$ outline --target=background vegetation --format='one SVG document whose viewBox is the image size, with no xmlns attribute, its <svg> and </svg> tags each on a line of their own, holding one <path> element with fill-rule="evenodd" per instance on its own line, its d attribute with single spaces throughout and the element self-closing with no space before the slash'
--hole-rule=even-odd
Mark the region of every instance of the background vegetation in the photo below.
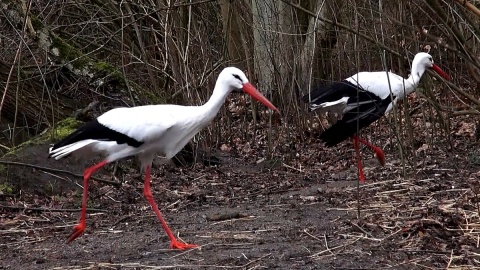
<svg viewBox="0 0 480 270">
<path fill-rule="evenodd" d="M 9 148 L 25 140 L 25 131 L 32 137 L 65 117 L 90 118 L 115 106 L 132 106 L 144 104 L 174 103 L 195 105 L 204 103 L 210 95 L 220 68 L 233 65 L 244 69 L 251 81 L 282 110 L 282 122 L 274 122 L 274 131 L 283 135 L 299 128 L 295 138 L 303 138 L 303 131 L 313 127 L 299 98 L 315 85 L 341 79 L 361 70 L 391 70 L 406 77 L 409 72 L 410 61 L 418 51 L 431 52 L 435 61 L 453 77 L 452 81 L 437 80 L 435 84 L 423 83 L 421 111 L 428 117 L 433 117 L 440 121 L 440 130 L 448 130 L 448 120 L 460 115 L 478 116 L 480 88 L 479 1 L 379 1 L 262 0 L 174 1 L 101 1 L 95 0 L 23 1 L 1 1 L 0 48 L 0 83 L 4 93 L 0 104 L 4 147 Z M 234 109 L 236 103 L 245 104 L 251 101 L 236 97 L 228 110 L 223 110 L 221 117 L 226 121 L 216 122 L 203 133 L 205 146 L 217 147 L 223 137 L 246 136 L 231 128 L 232 118 L 240 116 L 256 119 L 260 115 L 255 108 L 248 115 Z M 438 131 L 446 137 L 450 133 Z"/>
<path fill-rule="evenodd" d="M 480 180 L 480 0 L 148 0 L 0 0 L 0 152 L 0 268 L 26 269 L 31 266 L 93 268 L 203 268 L 380 269 L 480 269 Z M 160 170 L 154 163 L 155 198 L 173 226 L 185 239 L 202 245 L 202 249 L 178 254 L 158 249 L 165 243 L 142 197 L 142 182 L 135 166 L 111 166 L 97 174 L 90 189 L 89 206 L 89 232 L 72 245 L 61 245 L 76 220 L 81 198 L 81 171 L 88 163 L 74 159 L 46 160 L 48 144 L 69 133 L 83 121 L 89 120 L 114 107 L 170 103 L 190 105 L 204 104 L 210 96 L 218 73 L 225 66 L 236 66 L 245 71 L 248 77 L 282 112 L 278 115 L 244 95 L 232 94 L 215 120 L 185 148 L 198 160 L 184 154 L 179 160 L 195 169 L 167 166 Z M 447 81 L 430 72 L 423 78 L 418 90 L 386 117 L 361 131 L 361 135 L 385 149 L 387 164 L 381 168 L 370 152 L 363 151 L 367 183 L 355 186 L 357 175 L 351 144 L 346 143 L 327 149 L 317 138 L 336 116 L 309 114 L 299 98 L 318 85 L 340 80 L 360 71 L 389 70 L 407 77 L 414 54 L 422 51 L 430 53 L 436 63 L 453 78 Z M 199 160 L 223 166 L 205 166 Z"/>
</svg>

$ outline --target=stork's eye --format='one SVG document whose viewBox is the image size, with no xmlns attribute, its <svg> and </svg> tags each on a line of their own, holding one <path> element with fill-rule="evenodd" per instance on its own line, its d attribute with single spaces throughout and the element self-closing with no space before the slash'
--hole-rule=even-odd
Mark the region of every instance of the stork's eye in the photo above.
<svg viewBox="0 0 480 270">
<path fill-rule="evenodd" d="M 242 80 L 239 75 L 235 74 L 232 74 L 233 76 L 234 77 L 240 81 L 241 83 L 242 81 Z"/>
<path fill-rule="evenodd" d="M 432 62 L 433 62 L 433 61 L 432 57 L 429 57 L 429 61 Z"/>
</svg>

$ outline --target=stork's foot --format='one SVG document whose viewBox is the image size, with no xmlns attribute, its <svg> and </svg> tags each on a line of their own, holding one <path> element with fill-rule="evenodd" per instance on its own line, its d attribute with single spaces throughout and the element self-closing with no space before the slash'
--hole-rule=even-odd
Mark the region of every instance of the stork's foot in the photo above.
<svg viewBox="0 0 480 270">
<path fill-rule="evenodd" d="M 69 243 L 76 239 L 78 237 L 84 232 L 85 228 L 86 227 L 84 222 L 80 222 L 80 223 L 76 225 L 73 229 L 73 231 L 70 235 L 67 241 L 67 243 Z"/>
<path fill-rule="evenodd" d="M 173 249 L 185 250 L 186 249 L 197 248 L 198 246 L 194 244 L 190 244 L 182 243 L 176 240 L 172 240 L 171 243 L 170 248 Z"/>
</svg>

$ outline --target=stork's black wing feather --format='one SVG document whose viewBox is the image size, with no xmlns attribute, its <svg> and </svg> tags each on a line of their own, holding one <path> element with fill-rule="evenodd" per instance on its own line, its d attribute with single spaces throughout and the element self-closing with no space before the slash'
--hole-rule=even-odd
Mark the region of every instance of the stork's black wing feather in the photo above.
<svg viewBox="0 0 480 270">
<path fill-rule="evenodd" d="M 392 100 L 390 96 L 383 100 L 377 97 L 375 102 L 360 105 L 345 113 L 342 119 L 338 121 L 320 135 L 320 139 L 325 142 L 326 146 L 334 146 L 356 134 L 357 131 L 369 125 L 382 117 L 385 113 Z"/>
<path fill-rule="evenodd" d="M 345 97 L 349 97 L 347 105 L 354 108 L 355 104 L 369 103 L 373 100 L 377 100 L 380 98 L 372 93 L 364 90 L 361 87 L 346 80 L 343 81 L 319 87 L 308 94 L 304 95 L 302 98 L 303 101 L 312 105 L 319 105 L 326 102 L 333 102 Z M 313 109 L 309 108 L 310 112 Z"/>
<path fill-rule="evenodd" d="M 141 141 L 139 141 L 122 133 L 109 128 L 102 124 L 96 119 L 86 123 L 80 127 L 74 132 L 52 146 L 52 150 L 71 144 L 84 140 L 92 139 L 96 140 L 105 141 L 114 141 L 120 144 L 127 144 L 133 147 L 139 147 L 144 143 Z"/>
</svg>

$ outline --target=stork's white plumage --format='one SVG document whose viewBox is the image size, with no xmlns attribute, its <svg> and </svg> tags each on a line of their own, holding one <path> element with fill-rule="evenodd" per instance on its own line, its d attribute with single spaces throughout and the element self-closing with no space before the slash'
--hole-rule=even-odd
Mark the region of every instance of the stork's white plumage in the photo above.
<svg viewBox="0 0 480 270">
<path fill-rule="evenodd" d="M 340 82 L 318 88 L 303 97 L 303 101 L 308 102 L 310 111 L 318 110 L 325 111 L 333 111 L 343 113 L 343 117 L 320 135 L 321 140 L 329 147 L 334 146 L 343 141 L 351 137 L 357 154 L 358 162 L 359 178 L 363 183 L 365 178 L 363 173 L 361 160 L 358 148 L 358 142 L 363 143 L 375 151 L 377 157 L 383 166 L 385 162 L 383 150 L 356 136 L 357 131 L 369 125 L 390 111 L 396 103 L 415 90 L 426 69 L 430 68 L 448 81 L 450 77 L 436 65 L 434 63 L 430 54 L 421 52 L 416 55 L 412 63 L 411 74 L 407 79 L 393 73 L 384 71 L 376 72 L 360 72 Z"/>
<path fill-rule="evenodd" d="M 69 243 L 83 233 L 86 226 L 86 206 L 88 183 L 91 174 L 106 164 L 125 157 L 137 156 L 146 175 L 145 177 L 144 194 L 161 223 L 171 242 L 171 248 L 182 249 L 197 247 L 195 245 L 182 243 L 177 241 L 160 213 L 157 206 L 153 200 L 150 189 L 150 170 L 153 159 L 156 154 L 164 155 L 168 159 L 174 157 L 188 142 L 193 136 L 214 119 L 229 93 L 235 90 L 242 90 L 271 109 L 278 111 L 266 98 L 251 85 L 243 72 L 237 68 L 227 67 L 219 75 L 212 95 L 208 102 L 201 106 L 159 105 L 151 105 L 127 108 L 118 108 L 110 110 L 92 121 L 87 123 L 65 138 L 51 147 L 49 151 L 49 157 L 59 159 L 70 154 L 83 154 L 96 153 L 103 154 L 106 158 L 101 162 L 84 170 L 84 188 L 80 221 L 69 238 Z"/>
</svg>

